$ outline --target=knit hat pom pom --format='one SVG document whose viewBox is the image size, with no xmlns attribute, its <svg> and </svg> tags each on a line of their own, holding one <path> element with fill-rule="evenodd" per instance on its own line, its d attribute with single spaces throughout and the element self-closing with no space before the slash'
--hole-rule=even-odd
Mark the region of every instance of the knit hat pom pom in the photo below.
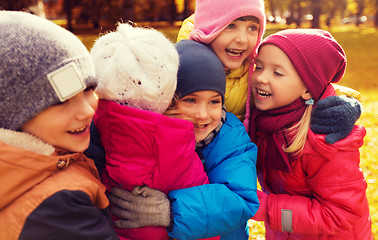
<svg viewBox="0 0 378 240">
<path fill-rule="evenodd" d="M 118 24 L 117 31 L 108 33 L 100 37 L 95 43 L 91 51 L 94 61 L 99 83 L 96 91 L 100 99 L 104 99 L 111 100 L 130 107 L 161 113 L 164 112 L 171 102 L 176 88 L 177 80 L 177 73 L 179 62 L 177 51 L 172 43 L 161 33 L 153 29 L 134 27 L 125 23 Z"/>
</svg>

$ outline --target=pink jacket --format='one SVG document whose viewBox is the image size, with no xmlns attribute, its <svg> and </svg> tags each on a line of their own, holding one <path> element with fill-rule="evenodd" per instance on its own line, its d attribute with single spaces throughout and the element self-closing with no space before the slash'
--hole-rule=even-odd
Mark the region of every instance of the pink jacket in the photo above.
<svg viewBox="0 0 378 240">
<path fill-rule="evenodd" d="M 108 191 L 114 186 L 120 186 L 129 191 L 135 186 L 145 185 L 162 191 L 167 194 L 173 190 L 196 186 L 209 183 L 201 161 L 195 151 L 195 140 L 192 122 L 184 120 L 172 118 L 156 113 L 123 106 L 112 101 L 100 100 L 94 120 L 95 125 L 99 132 L 101 143 L 106 152 L 106 168 L 102 176 L 102 180 Z M 122 230 L 121 239 L 124 233 L 127 239 L 145 239 L 140 236 L 148 236 L 148 239 L 160 239 L 164 235 L 168 239 L 165 228 L 155 227 Z"/>
<path fill-rule="evenodd" d="M 343 239 L 368 240 L 372 239 L 371 228 L 371 222 L 366 194 L 367 183 L 359 166 L 360 160 L 359 148 L 363 145 L 363 139 L 367 131 L 361 126 L 355 126 L 352 132 L 347 138 L 330 145 L 325 142 L 325 135 L 316 135 L 310 129 L 303 154 L 299 159 L 291 162 L 288 171 L 269 169 L 258 169 L 259 180 L 265 192 L 269 193 L 267 203 L 266 239 L 278 240 L 283 239 Z M 265 161 L 270 161 L 264 156 Z"/>
</svg>

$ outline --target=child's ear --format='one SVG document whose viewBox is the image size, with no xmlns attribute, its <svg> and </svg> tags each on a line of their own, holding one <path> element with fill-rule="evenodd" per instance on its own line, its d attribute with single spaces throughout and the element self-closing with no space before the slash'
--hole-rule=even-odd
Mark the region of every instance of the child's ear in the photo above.
<svg viewBox="0 0 378 240">
<path fill-rule="evenodd" d="M 308 100 L 312 98 L 312 96 L 308 90 L 307 89 L 302 93 L 301 97 L 305 100 Z"/>
</svg>

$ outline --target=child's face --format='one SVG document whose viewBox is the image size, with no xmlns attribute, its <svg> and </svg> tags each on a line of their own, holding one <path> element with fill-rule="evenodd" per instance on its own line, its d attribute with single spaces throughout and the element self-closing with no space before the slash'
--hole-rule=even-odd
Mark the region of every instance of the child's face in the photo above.
<svg viewBox="0 0 378 240">
<path fill-rule="evenodd" d="M 228 25 L 210 45 L 216 54 L 223 64 L 226 70 L 231 70 L 239 68 L 242 64 L 245 59 L 251 54 L 257 43 L 258 39 L 259 28 L 259 24 L 255 21 L 251 20 L 243 21 L 239 20 L 235 20 Z"/>
<path fill-rule="evenodd" d="M 256 107 L 261 110 L 269 110 L 279 108 L 288 105 L 300 97 L 307 99 L 311 98 L 304 84 L 290 60 L 282 50 L 274 45 L 269 44 L 263 46 L 260 51 L 256 61 L 256 68 L 252 76 L 252 91 Z"/>
<path fill-rule="evenodd" d="M 97 100 L 93 93 L 93 89 L 89 88 L 87 89 L 64 102 L 51 106 L 40 113 L 26 123 L 21 128 L 22 131 L 27 132 L 37 137 L 55 147 L 63 149 L 70 152 L 82 152 L 89 146 L 90 134 L 89 127 L 93 116 L 97 107 Z"/>
<path fill-rule="evenodd" d="M 198 91 L 187 95 L 178 100 L 176 103 L 175 109 L 180 113 L 178 116 L 179 118 L 186 119 L 192 122 L 194 126 L 194 130 L 196 142 L 198 142 L 202 140 L 220 124 L 222 112 L 222 97 L 218 92 L 214 91 Z"/>
</svg>

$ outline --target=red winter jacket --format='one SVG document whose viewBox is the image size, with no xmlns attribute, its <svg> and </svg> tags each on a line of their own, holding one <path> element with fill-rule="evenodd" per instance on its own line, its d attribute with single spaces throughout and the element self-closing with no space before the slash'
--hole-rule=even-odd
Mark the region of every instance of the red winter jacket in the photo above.
<svg viewBox="0 0 378 240">
<path fill-rule="evenodd" d="M 359 166 L 360 160 L 359 148 L 363 145 L 363 141 L 366 131 L 362 126 L 355 126 L 351 134 L 346 138 L 331 145 L 326 143 L 323 135 L 316 135 L 309 129 L 307 138 L 302 157 L 290 163 L 289 171 L 270 169 L 258 169 L 259 180 L 265 192 L 269 193 L 267 203 L 266 239 L 278 240 L 283 239 L 328 239 L 368 240 L 372 239 L 371 228 L 371 222 L 366 194 L 367 183 Z M 270 161 L 262 151 L 263 161 Z"/>
<path fill-rule="evenodd" d="M 123 106 L 112 101 L 100 100 L 94 119 L 94 123 L 99 132 L 101 143 L 106 152 L 106 166 L 102 179 L 108 190 L 117 185 L 129 191 L 135 186 L 147 185 L 152 188 L 161 190 L 166 194 L 173 190 L 196 186 L 209 183 L 201 161 L 195 151 L 195 138 L 192 123 L 185 120 L 172 118 L 156 113 Z M 136 229 L 117 229 L 121 239 L 168 239 L 166 229 L 161 227 L 149 227 Z"/>
</svg>

